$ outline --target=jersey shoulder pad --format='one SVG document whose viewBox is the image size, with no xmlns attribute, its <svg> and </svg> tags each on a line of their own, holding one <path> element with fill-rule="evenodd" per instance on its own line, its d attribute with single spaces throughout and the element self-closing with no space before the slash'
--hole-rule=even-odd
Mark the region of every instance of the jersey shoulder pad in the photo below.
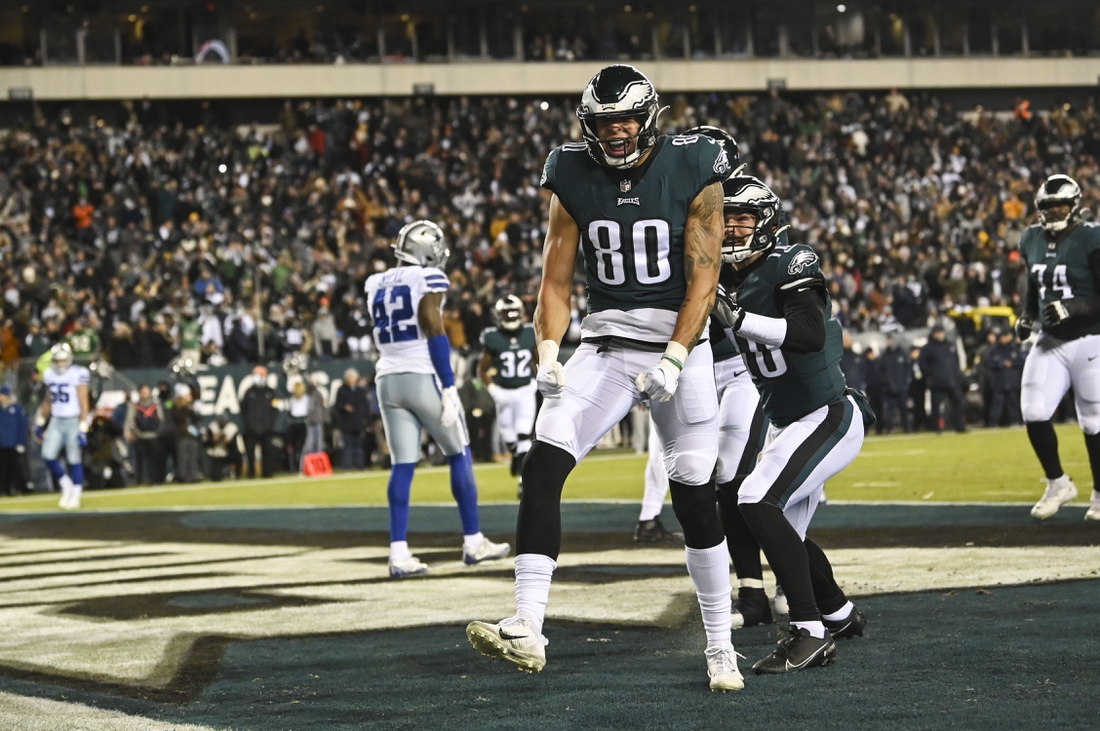
<svg viewBox="0 0 1100 731">
<path fill-rule="evenodd" d="M 703 135 L 677 135 L 669 137 L 670 148 L 678 150 L 686 157 L 690 169 L 696 169 L 700 178 L 700 189 L 711 183 L 724 181 L 729 175 L 731 171 L 731 165 L 728 155 L 722 146 L 710 137 Z"/>
<path fill-rule="evenodd" d="M 498 329 L 495 327 L 488 327 L 483 330 L 479 338 L 483 347 L 491 348 L 495 339 L 498 334 Z"/>
<path fill-rule="evenodd" d="M 559 193 L 559 184 L 562 173 L 562 165 L 568 166 L 577 152 L 587 153 L 587 145 L 580 143 L 570 143 L 558 147 L 551 151 L 546 160 L 540 181 L 540 186 L 555 193 Z"/>
<path fill-rule="evenodd" d="M 428 292 L 445 292 L 449 289 L 450 283 L 447 277 L 440 269 L 433 267 L 424 267 L 421 272 Z"/>
<path fill-rule="evenodd" d="M 90 379 L 90 374 L 87 368 L 75 365 L 71 367 L 75 370 L 74 375 L 78 384 L 84 385 L 89 383 Z"/>
<path fill-rule="evenodd" d="M 781 280 L 794 279 L 820 274 L 820 259 L 814 250 L 805 244 L 797 244 L 784 249 L 776 248 L 779 254 L 777 264 L 777 272 Z"/>
<path fill-rule="evenodd" d="M 383 275 L 383 273 L 376 273 L 369 276 L 366 281 L 364 285 L 364 292 L 368 292 L 372 290 L 372 288 L 376 287 L 379 280 Z"/>
</svg>

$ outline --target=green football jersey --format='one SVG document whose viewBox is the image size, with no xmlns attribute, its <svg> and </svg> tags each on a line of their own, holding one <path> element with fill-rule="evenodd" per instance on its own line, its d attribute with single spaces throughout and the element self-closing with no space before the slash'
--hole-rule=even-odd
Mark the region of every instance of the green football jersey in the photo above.
<svg viewBox="0 0 1100 731">
<path fill-rule="evenodd" d="M 737 344 L 761 396 L 764 413 L 776 426 L 783 427 L 843 396 L 846 384 L 839 364 L 843 348 L 841 326 L 832 315 L 831 302 L 824 284 L 818 256 L 807 245 L 778 246 L 761 261 L 756 262 L 746 271 L 735 273 L 728 267 L 723 268 L 722 280 L 735 292 L 737 303 L 748 312 L 779 319 L 784 316 L 777 303 L 780 287 L 797 280 L 812 278 L 820 280 L 825 299 L 826 341 L 822 350 L 810 353 L 796 353 L 773 348 L 736 336 Z"/>
<path fill-rule="evenodd" d="M 488 328 L 482 332 L 481 342 L 486 352 L 491 354 L 491 368 L 497 372 L 492 378 L 492 382 L 504 388 L 515 389 L 529 384 L 534 376 L 534 368 L 536 341 L 534 328 L 529 324 L 524 324 L 521 329 L 514 331 L 501 330 L 497 328 Z"/>
<path fill-rule="evenodd" d="M 660 137 L 643 165 L 621 172 L 606 169 L 592 159 L 585 144 L 566 144 L 552 151 L 545 164 L 541 185 L 556 194 L 566 211 L 571 215 L 580 230 L 580 246 L 586 274 L 588 311 L 651 309 L 679 310 L 687 290 L 683 264 L 684 230 L 691 203 L 707 185 L 725 179 L 730 170 L 727 156 L 722 147 L 705 135 Z"/>
<path fill-rule="evenodd" d="M 1100 294 L 1088 263 L 1089 253 L 1100 249 L 1100 227 L 1091 223 L 1078 224 L 1062 241 L 1055 242 L 1040 225 L 1033 225 L 1026 229 L 1021 239 L 1019 248 L 1027 264 L 1030 284 L 1038 292 L 1040 320 L 1044 308 L 1051 302 L 1079 297 L 1094 298 Z M 1094 319 L 1080 317 L 1052 326 L 1042 322 L 1042 329 L 1058 339 L 1073 340 L 1086 335 L 1100 334 L 1100 318 Z"/>
</svg>

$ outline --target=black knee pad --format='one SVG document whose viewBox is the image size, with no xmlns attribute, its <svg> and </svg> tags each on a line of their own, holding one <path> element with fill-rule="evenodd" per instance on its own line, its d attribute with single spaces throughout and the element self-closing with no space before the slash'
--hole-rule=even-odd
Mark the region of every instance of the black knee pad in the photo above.
<svg viewBox="0 0 1100 731">
<path fill-rule="evenodd" d="M 697 549 L 708 549 L 721 544 L 724 539 L 724 535 L 718 513 L 714 483 L 692 486 L 670 480 L 670 490 L 674 511 L 683 529 L 686 547 Z"/>
</svg>

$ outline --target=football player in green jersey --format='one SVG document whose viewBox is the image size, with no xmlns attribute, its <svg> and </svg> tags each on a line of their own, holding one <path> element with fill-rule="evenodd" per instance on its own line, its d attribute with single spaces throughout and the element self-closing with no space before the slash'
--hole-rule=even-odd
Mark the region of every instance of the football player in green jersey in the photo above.
<svg viewBox="0 0 1100 731">
<path fill-rule="evenodd" d="M 516 615 L 498 623 L 474 622 L 466 630 L 471 643 L 484 653 L 538 672 L 546 663 L 543 623 L 561 540 L 560 505 L 563 484 L 578 460 L 643 399 L 648 399 L 669 474 L 673 507 L 684 530 L 688 571 L 695 585 L 707 638 L 705 654 L 710 689 L 725 691 L 744 687 L 731 640 L 729 559 L 715 505 L 713 475 L 717 454 L 717 401 L 710 346 L 703 338 L 717 287 L 723 231 L 721 184 L 731 169 L 726 151 L 704 136 L 661 136 L 657 126 L 661 108 L 651 82 L 633 66 L 611 65 L 596 75 L 585 89 L 577 112 L 586 142 L 553 149 L 544 168 L 542 186 L 552 193 L 543 258 L 543 275 L 535 316 L 538 362 L 536 381 L 545 400 L 536 422 L 536 439 L 522 467 L 523 489 L 517 528 Z M 559 344 L 569 325 L 573 277 L 578 256 L 585 266 L 588 312 L 582 324 L 582 342 L 564 367 L 558 361 Z"/>
<path fill-rule="evenodd" d="M 760 395 L 764 412 L 771 423 L 760 459 L 736 492 L 743 518 L 759 542 L 788 600 L 791 628 L 773 653 L 754 664 L 756 674 L 791 672 L 830 663 L 836 656 L 835 637 L 861 636 L 866 619 L 837 586 L 827 557 L 805 534 L 827 480 L 845 468 L 858 455 L 864 436 L 864 418 L 873 419 L 863 394 L 847 389 L 839 364 L 842 350 L 842 329 L 831 313 L 831 303 L 816 253 L 805 245 L 779 246 L 781 203 L 770 189 L 754 177 L 733 177 L 724 184 L 726 239 L 723 246 L 722 284 L 715 313 L 736 342 Z"/>
<path fill-rule="evenodd" d="M 1045 519 L 1056 513 L 1062 504 L 1077 497 L 1077 488 L 1062 468 L 1052 418 L 1056 408 L 1072 385 L 1078 419 L 1085 441 L 1095 483 L 1086 520 L 1100 520 L 1100 325 L 1100 226 L 1081 222 L 1081 188 L 1071 177 L 1059 174 L 1047 178 L 1036 195 L 1039 223 L 1026 229 L 1019 246 L 1029 271 L 1024 310 L 1016 325 L 1019 337 L 1026 340 L 1034 329 L 1043 329 L 1026 358 L 1022 381 L 1021 408 L 1030 440 L 1044 471 L 1045 492 L 1030 512 L 1035 518 Z"/>
<path fill-rule="evenodd" d="M 523 302 L 514 295 L 507 295 L 493 306 L 498 327 L 485 329 L 480 337 L 483 351 L 479 364 L 479 376 L 493 399 L 497 410 L 496 423 L 505 446 L 512 453 L 511 472 L 513 476 L 519 476 L 522 461 L 531 447 L 536 411 L 536 388 L 534 377 L 536 338 L 534 328 L 526 323 Z"/>
</svg>

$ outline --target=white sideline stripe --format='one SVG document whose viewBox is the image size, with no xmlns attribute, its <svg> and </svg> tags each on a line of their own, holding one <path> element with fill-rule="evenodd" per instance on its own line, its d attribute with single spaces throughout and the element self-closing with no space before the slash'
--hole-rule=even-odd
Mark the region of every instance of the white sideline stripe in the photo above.
<svg viewBox="0 0 1100 731">
<path fill-rule="evenodd" d="M 7 693 L 0 693 L 0 728 L 24 731 L 55 731 L 59 729 L 95 729 L 99 731 L 214 731 L 213 727 L 190 724 L 175 724 L 115 711 L 106 710 L 83 704 L 50 700 Z"/>
<path fill-rule="evenodd" d="M 73 515 L 90 514 L 106 514 L 140 512 L 202 512 L 266 510 L 270 511 L 285 510 L 364 508 L 384 508 L 386 503 L 372 502 L 334 504 L 254 505 L 182 506 L 120 508 L 83 508 Z M 1032 507 L 1035 501 L 1007 501 L 926 501 L 920 500 L 878 501 L 838 500 L 830 499 L 827 505 L 846 506 L 954 507 Z M 561 504 L 580 505 L 625 505 L 640 506 L 640 500 L 621 499 L 563 499 Z M 56 511 L 43 512 L 39 509 L 28 509 L 22 510 L 4 510 L 0 515 L 57 515 Z M 429 502 L 425 503 L 413 503 L 413 507 L 455 508 L 455 502 Z M 480 501 L 479 506 L 518 506 L 518 501 Z M 1090 504 L 1086 502 L 1063 504 L 1062 508 L 1086 510 Z"/>
</svg>

